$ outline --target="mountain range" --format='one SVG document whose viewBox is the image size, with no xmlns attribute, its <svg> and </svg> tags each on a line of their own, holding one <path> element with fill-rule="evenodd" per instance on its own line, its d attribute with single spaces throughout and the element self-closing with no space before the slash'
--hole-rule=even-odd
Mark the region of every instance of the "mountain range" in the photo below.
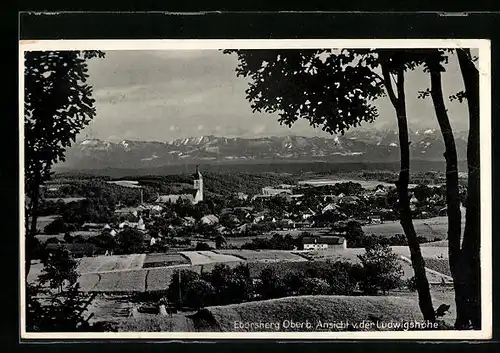
<svg viewBox="0 0 500 353">
<path fill-rule="evenodd" d="M 187 164 L 238 163 L 302 162 L 308 161 L 337 163 L 350 162 L 370 163 L 375 162 L 390 162 L 399 160 L 399 138 L 396 130 L 352 130 L 342 136 L 322 137 L 276 136 L 248 138 L 234 137 L 202 136 L 178 139 L 165 142 L 124 140 L 120 142 L 112 142 L 95 139 L 86 139 L 76 142 L 67 150 L 66 161 L 56 165 L 56 170 L 121 168 L 136 169 Z M 439 130 L 429 129 L 410 131 L 410 140 L 411 158 L 415 160 L 432 161 L 443 161 L 444 144 Z M 455 137 L 459 160 L 465 160 L 466 156 L 467 132 L 456 132 Z"/>
</svg>

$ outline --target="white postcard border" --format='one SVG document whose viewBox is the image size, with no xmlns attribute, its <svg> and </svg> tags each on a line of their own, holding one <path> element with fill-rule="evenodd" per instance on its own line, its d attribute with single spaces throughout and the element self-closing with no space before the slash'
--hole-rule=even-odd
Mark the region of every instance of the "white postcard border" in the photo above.
<svg viewBox="0 0 500 353">
<path fill-rule="evenodd" d="M 116 340 L 141 339 L 192 339 L 196 340 L 203 339 L 278 339 L 302 340 L 317 339 L 322 340 L 343 339 L 347 340 L 362 339 L 479 340 L 492 338 L 492 235 L 491 134 L 491 54 L 490 41 L 485 39 L 334 39 L 330 40 L 318 39 L 280 39 L 276 40 L 260 39 L 243 40 L 237 39 L 206 40 L 192 39 L 165 40 L 20 40 L 19 45 L 19 154 L 20 172 L 19 176 L 20 248 L 20 339 L 50 340 L 69 339 L 73 340 L 104 339 Z M 335 48 L 460 48 L 479 48 L 480 98 L 480 127 L 481 229 L 481 291 L 482 329 L 473 331 L 400 331 L 364 332 L 230 332 L 226 333 L 186 332 L 168 332 L 154 333 L 150 332 L 102 333 L 48 333 L 26 332 L 25 303 L 25 276 L 24 253 L 25 249 L 24 228 L 24 150 L 24 51 L 59 50 L 204 50 L 229 49 L 302 49 Z"/>
</svg>

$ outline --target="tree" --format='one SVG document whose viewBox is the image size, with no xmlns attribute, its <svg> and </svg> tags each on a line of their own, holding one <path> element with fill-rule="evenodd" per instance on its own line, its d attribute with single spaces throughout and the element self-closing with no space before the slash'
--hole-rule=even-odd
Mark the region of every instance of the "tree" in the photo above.
<svg viewBox="0 0 500 353">
<path fill-rule="evenodd" d="M 391 248 L 389 246 L 377 244 L 372 244 L 368 246 L 367 245 L 365 254 L 359 255 L 358 256 L 362 264 L 364 272 L 364 278 L 362 282 L 362 287 L 366 294 L 376 294 L 381 290 L 384 294 L 389 290 L 397 288 L 402 284 L 401 279 L 403 275 L 403 271 L 396 254 L 392 252 Z"/>
<path fill-rule="evenodd" d="M 325 295 L 331 293 L 331 288 L 328 282 L 321 278 L 309 277 L 304 279 L 303 287 L 299 291 L 299 295 Z"/>
<path fill-rule="evenodd" d="M 286 292 L 286 289 L 281 278 L 280 278 L 272 268 L 266 268 L 262 270 L 259 276 L 259 284 L 257 287 L 257 292 L 265 299 L 278 298 L 284 296 Z"/>
<path fill-rule="evenodd" d="M 426 185 L 421 184 L 419 185 L 413 189 L 414 195 L 420 203 L 421 202 L 425 202 L 428 198 L 432 196 L 432 189 Z"/>
<path fill-rule="evenodd" d="M 214 302 L 216 291 L 214 287 L 208 282 L 202 279 L 196 279 L 186 284 L 184 292 L 183 300 L 183 304 L 191 308 L 198 309 L 205 306 L 210 305 Z"/>
<path fill-rule="evenodd" d="M 364 240 L 365 236 L 365 234 L 360 223 L 356 221 L 349 221 L 348 223 L 347 221 L 346 234 L 346 239 L 349 245 L 349 247 L 357 247 L 357 244 L 359 244 Z"/>
<path fill-rule="evenodd" d="M 114 252 L 118 245 L 116 238 L 106 231 L 105 231 L 90 239 L 90 242 L 96 246 L 106 251 L 113 252 Z"/>
<path fill-rule="evenodd" d="M 89 324 L 89 318 L 84 317 L 84 313 L 94 297 L 82 293 L 79 289 L 78 283 L 70 286 L 62 292 L 56 295 L 35 285 L 27 284 L 27 296 L 31 299 L 27 302 L 26 317 L 26 330 L 33 332 L 95 332 L 114 331 L 113 328 L 99 323 Z"/>
<path fill-rule="evenodd" d="M 225 237 L 219 234 L 215 238 L 216 249 L 221 249 L 227 246 L 227 241 Z"/>
<path fill-rule="evenodd" d="M 459 240 L 454 239 L 456 254 L 452 263 L 450 256 L 450 269 L 455 273 L 454 280 L 458 282 L 456 294 L 457 316 L 455 327 L 461 329 L 471 326 L 476 329 L 481 329 L 481 294 L 480 275 L 481 271 L 480 264 L 480 164 L 479 145 L 480 141 L 479 130 L 479 72 L 474 64 L 474 60 L 469 49 L 461 48 L 456 51 L 466 91 L 459 95 L 467 100 L 469 115 L 469 132 L 467 150 L 468 179 L 466 209 L 466 220 L 463 240 L 460 248 Z"/>
<path fill-rule="evenodd" d="M 191 296 L 193 296 L 193 292 L 196 292 L 196 288 L 201 288 L 206 285 L 199 283 L 198 281 L 202 280 L 199 274 L 195 272 L 188 270 L 175 271 L 172 277 L 168 288 L 166 296 L 169 301 L 179 307 L 186 304 L 186 292 L 190 289 L 190 296 L 189 301 L 194 300 Z M 193 282 L 197 282 L 198 284 L 192 285 Z M 192 302 L 188 304 L 193 304 Z"/>
<path fill-rule="evenodd" d="M 284 277 L 283 281 L 284 285 L 284 286 L 287 290 L 287 295 L 298 295 L 301 291 L 302 289 L 305 285 L 306 276 L 301 272 L 297 273 L 293 272 L 288 272 Z"/>
<path fill-rule="evenodd" d="M 420 308 L 425 319 L 433 321 L 435 316 L 423 259 L 413 224 L 408 193 L 410 157 L 405 91 L 404 87 L 405 71 L 414 69 L 424 58 L 422 51 L 418 50 L 336 50 L 320 49 L 316 50 L 225 50 L 224 53 L 236 53 L 240 62 L 236 69 L 237 76 L 250 78 L 249 88 L 245 92 L 254 112 L 279 113 L 278 121 L 290 127 L 299 119 L 307 119 L 313 128 L 321 126 L 322 130 L 332 134 L 342 133 L 365 122 L 373 122 L 378 116 L 378 112 L 372 101 L 384 95 L 384 87 L 395 110 L 398 124 L 401 160 L 399 178 L 396 184 L 398 193 L 400 221 L 408 240 L 412 264 L 417 282 Z"/>
<path fill-rule="evenodd" d="M 209 273 L 201 277 L 207 281 L 215 288 L 217 300 L 217 303 L 223 305 L 234 303 L 240 303 L 249 299 L 252 293 L 252 281 L 247 266 L 241 265 L 232 269 L 228 266 L 224 264 L 216 264 L 213 270 Z"/>
<path fill-rule="evenodd" d="M 62 218 L 58 217 L 52 222 L 45 226 L 44 231 L 46 234 L 51 235 L 59 234 L 68 232 L 76 230 L 76 229 L 73 224 L 67 224 Z"/>
<path fill-rule="evenodd" d="M 445 144 L 446 176 L 446 198 L 448 222 L 448 236 L 450 269 L 454 281 L 455 299 L 457 307 L 457 314 L 455 326 L 458 330 L 471 327 L 479 329 L 481 320 L 480 300 L 480 285 L 479 242 L 480 238 L 479 223 L 480 214 L 479 205 L 479 166 L 479 75 L 469 49 L 457 49 L 456 52 L 464 81 L 465 91 L 461 91 L 449 98 L 461 101 L 467 100 L 469 108 L 469 134 L 467 152 L 467 160 L 469 173 L 468 182 L 467 204 L 466 213 L 466 223 L 463 240 L 461 244 L 461 220 L 459 183 L 458 172 L 458 161 L 454 136 L 445 105 L 441 81 L 441 74 L 445 69 L 444 64 L 448 63 L 447 50 L 430 50 L 425 61 L 425 71 L 429 72 L 431 81 L 431 89 L 421 92 L 422 98 L 428 95 L 432 97 L 436 115 Z"/>
<path fill-rule="evenodd" d="M 72 285 L 75 283 L 78 277 L 76 270 L 78 263 L 71 255 L 68 250 L 64 249 L 61 245 L 56 250 L 50 253 L 43 261 L 44 268 L 39 278 L 41 284 L 49 283 L 51 288 L 58 289 L 59 293 L 62 292 L 65 284 Z"/>
<path fill-rule="evenodd" d="M 120 232 L 116 236 L 116 240 L 117 244 L 116 251 L 119 254 L 128 254 L 143 253 L 145 250 L 145 242 L 143 233 L 135 229 L 130 228 L 126 228 Z"/>
<path fill-rule="evenodd" d="M 25 181 L 25 193 L 29 201 L 25 209 L 26 213 L 25 233 L 27 238 L 33 237 L 36 233 L 36 227 L 40 197 L 40 185 L 49 178 L 52 166 L 58 161 L 63 161 L 66 148 L 75 140 L 76 136 L 91 120 L 96 115 L 91 86 L 86 83 L 88 76 L 87 60 L 94 57 L 104 57 L 104 53 L 97 51 L 31 51 L 25 53 L 24 86 L 24 123 L 25 157 L 24 175 Z M 25 275 L 28 275 L 31 263 L 30 252 L 26 248 Z M 30 244 L 29 239 L 26 244 Z"/>
<path fill-rule="evenodd" d="M 198 251 L 205 251 L 210 250 L 212 249 L 209 244 L 208 244 L 205 242 L 197 242 L 196 247 L 195 245 L 195 250 Z"/>
</svg>

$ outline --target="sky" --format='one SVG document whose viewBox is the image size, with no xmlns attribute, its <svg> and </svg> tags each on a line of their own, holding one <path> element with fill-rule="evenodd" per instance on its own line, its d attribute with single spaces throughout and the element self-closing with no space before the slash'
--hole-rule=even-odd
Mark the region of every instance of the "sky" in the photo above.
<svg viewBox="0 0 500 353">
<path fill-rule="evenodd" d="M 104 59 L 93 59 L 89 61 L 89 83 L 93 86 L 97 115 L 86 129 L 81 132 L 79 138 L 96 138 L 109 141 L 134 140 L 151 141 L 168 141 L 180 138 L 204 135 L 254 137 L 277 135 L 330 136 L 319 128 L 313 129 L 305 120 L 299 121 L 291 128 L 279 125 L 277 114 L 252 113 L 249 102 L 245 99 L 245 91 L 248 86 L 246 79 L 236 76 L 237 57 L 214 50 L 158 50 L 154 51 L 107 51 Z M 438 128 L 431 99 L 416 99 L 418 91 L 429 87 L 429 77 L 420 68 L 406 74 L 407 108 L 409 127 L 415 129 Z M 384 97 L 375 102 L 380 115 L 376 122 L 363 125 L 360 129 L 395 128 L 396 120 L 394 110 L 388 98 Z M 456 57 L 451 57 L 447 70 L 443 75 L 443 90 L 446 96 L 461 90 L 463 83 Z M 446 101 L 448 112 L 453 128 L 457 130 L 468 130 L 467 105 Z"/>
</svg>

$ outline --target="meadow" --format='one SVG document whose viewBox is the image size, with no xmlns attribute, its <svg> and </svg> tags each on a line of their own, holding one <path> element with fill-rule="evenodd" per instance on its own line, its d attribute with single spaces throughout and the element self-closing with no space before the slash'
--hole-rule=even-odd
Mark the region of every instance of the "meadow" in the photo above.
<svg viewBox="0 0 500 353">
<path fill-rule="evenodd" d="M 434 218 L 422 219 L 414 219 L 413 222 L 417 235 L 425 238 L 431 241 L 437 239 L 443 240 L 447 238 L 448 222 L 447 217 L 432 217 Z M 362 228 L 366 236 L 372 234 L 389 237 L 398 234 L 404 234 L 404 232 L 399 222 L 400 221 L 390 221 L 380 224 L 372 224 L 363 226 Z M 462 231 L 465 227 L 465 217 L 462 217 Z"/>
</svg>

